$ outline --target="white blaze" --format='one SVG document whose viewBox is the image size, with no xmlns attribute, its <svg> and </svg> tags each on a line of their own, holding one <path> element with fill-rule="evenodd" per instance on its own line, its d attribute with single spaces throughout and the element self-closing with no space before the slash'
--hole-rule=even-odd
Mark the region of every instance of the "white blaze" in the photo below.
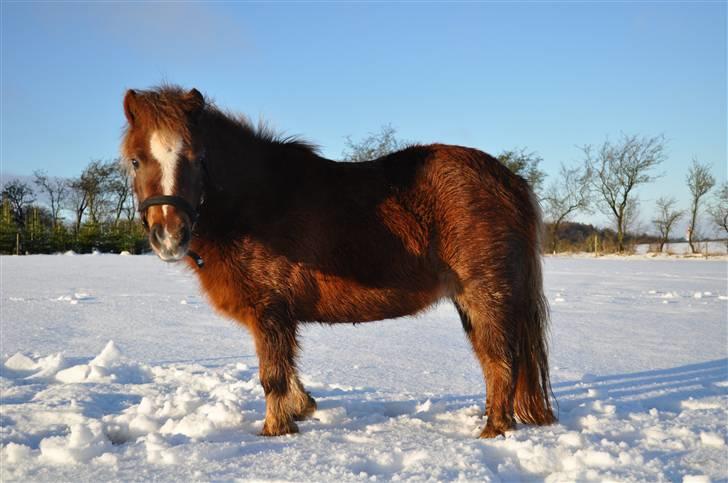
<svg viewBox="0 0 728 483">
<path fill-rule="evenodd" d="M 150 138 L 150 152 L 159 163 L 161 171 L 161 184 L 163 195 L 173 195 L 172 191 L 174 186 L 178 159 L 182 146 L 182 139 L 178 136 L 172 134 L 168 135 L 162 135 L 155 131 Z M 167 214 L 167 205 L 162 206 L 165 217 Z"/>
</svg>

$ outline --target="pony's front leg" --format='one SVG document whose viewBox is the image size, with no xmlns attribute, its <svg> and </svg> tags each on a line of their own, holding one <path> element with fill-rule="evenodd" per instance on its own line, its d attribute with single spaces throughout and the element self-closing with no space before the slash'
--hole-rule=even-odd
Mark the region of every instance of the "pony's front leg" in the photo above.
<svg viewBox="0 0 728 483">
<path fill-rule="evenodd" d="M 288 315 L 286 310 L 271 307 L 263 310 L 252 327 L 253 334 L 259 359 L 259 376 L 266 398 L 266 411 L 265 420 L 261 435 L 268 436 L 274 436 L 299 432 L 294 419 L 295 414 L 290 402 L 299 387 L 293 385 L 297 382 L 294 364 L 295 354 L 297 345 L 296 338 L 296 324 Z"/>
</svg>

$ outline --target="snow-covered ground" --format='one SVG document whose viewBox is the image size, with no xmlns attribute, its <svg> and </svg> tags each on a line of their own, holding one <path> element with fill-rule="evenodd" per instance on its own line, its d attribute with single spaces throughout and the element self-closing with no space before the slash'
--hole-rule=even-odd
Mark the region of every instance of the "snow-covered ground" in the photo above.
<svg viewBox="0 0 728 483">
<path fill-rule="evenodd" d="M 728 248 L 725 240 L 718 241 L 710 241 L 706 242 L 700 241 L 695 242 L 696 247 L 700 255 L 726 255 Z M 663 248 L 663 254 L 680 255 L 693 255 L 688 242 L 680 242 L 678 243 L 667 243 Z M 656 244 L 639 244 L 635 246 L 635 253 L 639 255 L 649 254 L 656 255 L 653 251 L 660 247 Z"/>
<path fill-rule="evenodd" d="M 416 479 L 488 481 L 547 480 L 715 481 L 728 479 L 728 359 L 726 261 L 702 260 L 547 258 L 545 262 L 546 291 L 552 308 L 552 377 L 561 422 L 551 427 L 520 427 L 503 439 L 477 440 L 482 420 L 484 385 L 453 308 L 445 303 L 415 317 L 354 326 L 307 326 L 302 332 L 301 374 L 320 406 L 313 419 L 300 423 L 301 434 L 277 438 L 259 438 L 265 402 L 257 378 L 257 359 L 246 331 L 214 314 L 199 292 L 193 275 L 150 256 L 0 256 L 1 281 L 0 385 L 1 397 L 1 479 L 10 480 L 306 480 L 327 481 Z"/>
</svg>

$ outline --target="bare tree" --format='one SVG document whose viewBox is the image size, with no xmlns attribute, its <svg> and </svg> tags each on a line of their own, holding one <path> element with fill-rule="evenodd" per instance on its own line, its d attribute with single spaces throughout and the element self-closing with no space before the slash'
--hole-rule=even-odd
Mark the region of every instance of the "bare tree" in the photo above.
<svg viewBox="0 0 728 483">
<path fill-rule="evenodd" d="M 640 199 L 635 196 L 629 198 L 625 211 L 624 222 L 624 227 L 625 239 L 630 232 L 634 234 L 645 230 L 640 220 L 640 213 L 641 203 Z"/>
<path fill-rule="evenodd" d="M 640 185 L 653 181 L 656 177 L 649 173 L 664 161 L 664 137 L 660 136 L 650 138 L 623 134 L 620 140 L 614 143 L 608 140 L 596 149 L 588 145 L 582 148 L 585 158 L 585 167 L 590 173 L 591 186 L 598 199 L 598 205 L 603 212 L 613 218 L 617 234 L 617 248 L 619 252 L 624 251 L 624 240 L 630 212 L 634 215 L 635 209 L 628 211 L 630 203 L 635 206 L 634 189 Z"/>
<path fill-rule="evenodd" d="M 69 194 L 67 198 L 68 202 L 68 208 L 73 211 L 75 216 L 74 227 L 74 231 L 77 235 L 80 230 L 82 221 L 88 207 L 88 194 L 83 177 L 69 179 L 67 183 Z"/>
<path fill-rule="evenodd" d="M 112 168 L 107 181 L 107 187 L 112 199 L 111 202 L 113 205 L 112 216 L 114 225 L 117 226 L 122 215 L 128 208 L 131 200 L 132 190 L 130 177 L 127 169 L 118 159 L 111 162 Z"/>
<path fill-rule="evenodd" d="M 590 194 L 588 172 L 582 168 L 567 168 L 562 163 L 558 179 L 554 179 L 549 186 L 542 201 L 547 219 L 551 222 L 550 232 L 551 236 L 551 249 L 554 254 L 558 248 L 558 230 L 563 221 L 567 221 L 576 212 L 588 210 L 590 202 Z"/>
<path fill-rule="evenodd" d="M 692 253 L 697 253 L 698 250 L 694 243 L 694 239 L 698 237 L 696 232 L 701 199 L 710 191 L 715 184 L 715 179 L 710 172 L 710 166 L 706 164 L 702 164 L 694 157 L 692 163 L 687 174 L 686 179 L 691 195 L 691 199 L 690 216 L 688 228 L 688 242 Z"/>
<path fill-rule="evenodd" d="M 539 164 L 544 160 L 535 152 L 530 152 L 525 148 L 516 148 L 514 149 L 501 152 L 497 157 L 498 160 L 516 174 L 524 178 L 536 194 L 540 193 L 546 173 L 539 169 Z"/>
<path fill-rule="evenodd" d="M 33 190 L 30 185 L 17 179 L 8 182 L 3 185 L 2 196 L 9 204 L 13 219 L 18 226 L 23 226 L 25 219 L 25 211 L 27 206 L 35 202 L 35 198 Z"/>
<path fill-rule="evenodd" d="M 657 229 L 660 235 L 659 248 L 660 254 L 662 251 L 665 244 L 669 241 L 670 233 L 676 222 L 684 215 L 683 211 L 674 208 L 676 202 L 675 198 L 660 197 L 656 202 L 657 211 L 657 216 L 652 222 Z"/>
<path fill-rule="evenodd" d="M 724 232 L 724 236 L 728 236 L 728 182 L 723 182 L 715 193 L 713 203 L 708 207 L 708 211 L 713 222 L 716 225 Z M 728 239 L 727 237 L 726 242 L 728 248 Z"/>
<path fill-rule="evenodd" d="M 137 211 L 136 209 L 135 192 L 133 188 L 133 179 L 129 176 L 126 178 L 130 188 L 129 195 L 129 200 L 125 206 L 124 210 L 126 214 L 126 218 L 128 222 L 132 222 L 135 218 Z"/>
<path fill-rule="evenodd" d="M 59 218 L 59 213 L 68 191 L 68 185 L 67 181 L 61 178 L 53 177 L 49 177 L 45 171 L 37 169 L 34 173 L 34 182 L 39 188 L 47 194 L 50 205 L 50 211 L 52 227 L 55 231 Z"/>
<path fill-rule="evenodd" d="M 346 148 L 342 155 L 342 161 L 357 162 L 368 161 L 373 160 L 404 148 L 408 144 L 396 138 L 396 129 L 388 124 L 382 126 L 379 132 L 370 134 L 359 142 L 353 142 L 350 136 L 346 136 Z"/>
</svg>

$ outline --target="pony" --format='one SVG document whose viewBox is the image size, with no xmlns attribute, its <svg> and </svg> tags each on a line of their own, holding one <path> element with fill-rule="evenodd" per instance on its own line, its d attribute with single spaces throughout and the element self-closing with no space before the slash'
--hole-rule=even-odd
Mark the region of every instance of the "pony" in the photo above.
<svg viewBox="0 0 728 483">
<path fill-rule="evenodd" d="M 201 288 L 219 313 L 245 326 L 254 340 L 266 405 L 262 435 L 273 436 L 298 432 L 297 421 L 313 415 L 317 404 L 300 381 L 296 367 L 298 326 L 303 323 L 361 323 L 415 314 L 443 298 L 453 301 L 486 382 L 485 414 L 487 419 L 479 437 L 492 438 L 515 428 L 516 417 L 525 424 L 546 425 L 556 421 L 551 406 L 547 346 L 548 306 L 543 294 L 540 249 L 541 222 L 539 204 L 527 183 L 490 155 L 475 149 L 444 144 L 414 145 L 369 162 L 336 162 L 320 156 L 312 145 L 295 138 L 281 138 L 264 126 L 254 127 L 244 118 L 222 111 L 198 91 L 167 85 L 147 90 L 127 90 L 123 103 L 127 123 L 121 144 L 122 161 L 128 165 L 151 248 L 163 261 L 187 263 L 199 278 Z"/>
</svg>

